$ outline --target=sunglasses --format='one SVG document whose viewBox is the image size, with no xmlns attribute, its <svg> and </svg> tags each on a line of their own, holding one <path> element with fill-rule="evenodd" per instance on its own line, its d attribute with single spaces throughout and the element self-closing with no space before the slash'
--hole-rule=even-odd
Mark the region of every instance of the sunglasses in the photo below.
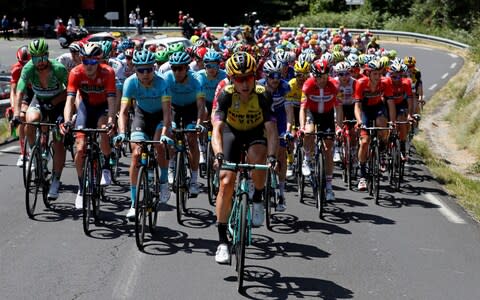
<svg viewBox="0 0 480 300">
<path fill-rule="evenodd" d="M 32 61 L 34 64 L 38 64 L 39 63 L 48 61 L 48 55 L 44 55 L 40 56 L 32 56 Z"/>
<path fill-rule="evenodd" d="M 184 67 L 182 66 L 171 66 L 171 69 L 173 72 L 182 71 L 184 70 Z"/>
<path fill-rule="evenodd" d="M 281 79 L 281 74 L 277 72 L 272 73 L 268 74 L 268 78 L 273 79 Z"/>
<path fill-rule="evenodd" d="M 239 83 L 250 82 L 254 80 L 254 75 L 246 75 L 248 76 L 234 77 L 233 79 L 235 83 Z"/>
<path fill-rule="evenodd" d="M 98 60 L 94 59 L 82 59 L 82 64 L 87 65 L 94 65 L 98 64 Z"/>
<path fill-rule="evenodd" d="M 219 65 L 217 64 L 205 64 L 205 68 L 214 69 L 219 69 Z"/>
<path fill-rule="evenodd" d="M 141 68 L 136 68 L 136 72 L 143 74 L 148 73 L 148 74 L 152 72 L 153 72 L 154 68 L 152 67 L 145 67 Z"/>
<path fill-rule="evenodd" d="M 317 78 L 326 78 L 330 75 L 327 73 L 323 73 L 325 74 L 317 74 L 319 75 L 315 74 L 314 77 Z"/>
<path fill-rule="evenodd" d="M 348 72 L 340 72 L 336 74 L 341 77 L 349 76 L 351 74 Z"/>
</svg>

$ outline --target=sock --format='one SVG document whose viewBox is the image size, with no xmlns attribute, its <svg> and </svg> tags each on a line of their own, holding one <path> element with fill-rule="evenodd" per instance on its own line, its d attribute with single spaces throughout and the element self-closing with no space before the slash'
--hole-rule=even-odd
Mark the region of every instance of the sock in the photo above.
<svg viewBox="0 0 480 300">
<path fill-rule="evenodd" d="M 255 190 L 253 196 L 253 202 L 262 202 L 263 189 L 259 190 L 255 188 Z"/>
<path fill-rule="evenodd" d="M 228 244 L 227 231 L 227 224 L 225 223 L 217 223 L 217 227 L 219 236 L 219 240 L 220 244 L 225 243 L 223 244 Z"/>
<path fill-rule="evenodd" d="M 282 196 L 284 196 L 285 186 L 285 181 L 280 181 L 279 184 L 279 192 L 280 196 L 284 197 Z"/>
<path fill-rule="evenodd" d="M 332 182 L 333 176 L 331 175 L 327 175 L 326 178 L 326 189 L 328 190 L 332 190 Z"/>
<path fill-rule="evenodd" d="M 198 170 L 196 171 L 191 171 L 191 183 L 195 183 L 197 182 L 198 174 Z"/>
<path fill-rule="evenodd" d="M 361 177 L 366 178 L 366 163 L 360 163 L 360 171 Z"/>
<path fill-rule="evenodd" d="M 136 186 L 132 185 L 131 188 L 131 207 L 134 207 L 136 195 Z"/>
<path fill-rule="evenodd" d="M 167 183 L 168 181 L 168 167 L 164 167 L 166 168 L 160 168 L 160 181 L 161 185 L 163 183 Z"/>
</svg>

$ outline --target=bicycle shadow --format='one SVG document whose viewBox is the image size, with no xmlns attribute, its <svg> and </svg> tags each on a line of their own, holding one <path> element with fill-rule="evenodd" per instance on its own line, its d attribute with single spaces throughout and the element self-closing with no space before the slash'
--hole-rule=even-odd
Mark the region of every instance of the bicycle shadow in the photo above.
<svg viewBox="0 0 480 300">
<path fill-rule="evenodd" d="M 346 299 L 353 298 L 354 292 L 331 281 L 315 278 L 292 276 L 286 276 L 274 269 L 269 267 L 250 265 L 245 265 L 244 287 L 240 294 L 249 299 L 275 299 L 279 300 L 295 298 L 298 299 L 306 298 L 325 299 Z M 236 281 L 236 276 L 231 276 L 224 279 L 227 281 Z"/>
<path fill-rule="evenodd" d="M 294 226 L 294 224 L 298 221 L 298 217 L 295 216 L 290 214 L 278 212 L 272 214 L 271 225 L 271 231 L 280 234 L 292 234 L 298 232 Z"/>
<path fill-rule="evenodd" d="M 182 219 L 180 225 L 191 228 L 208 228 L 216 223 L 216 217 L 213 211 L 207 209 L 201 208 L 193 208 L 187 208 L 186 213 L 182 215 Z"/>
</svg>

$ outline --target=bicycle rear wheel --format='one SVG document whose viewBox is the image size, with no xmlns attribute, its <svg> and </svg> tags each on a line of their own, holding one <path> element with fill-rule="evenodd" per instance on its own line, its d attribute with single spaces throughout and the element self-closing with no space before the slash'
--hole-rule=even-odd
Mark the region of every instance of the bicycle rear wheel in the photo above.
<svg viewBox="0 0 480 300">
<path fill-rule="evenodd" d="M 27 173 L 28 168 L 29 160 L 31 156 L 31 149 L 28 143 L 28 141 L 27 137 L 24 138 L 23 151 L 24 155 L 23 158 L 22 171 L 24 187 L 28 186 L 27 185 Z"/>
<path fill-rule="evenodd" d="M 27 165 L 26 172 L 26 188 L 25 201 L 27 214 L 32 220 L 34 217 L 34 213 L 39 194 L 43 195 L 43 180 L 41 174 L 41 169 L 42 167 L 41 162 L 41 157 L 38 146 L 34 146 L 31 151 L 31 155 Z"/>
<path fill-rule="evenodd" d="M 381 174 L 380 169 L 380 155 L 378 145 L 375 145 L 374 149 L 373 150 L 373 156 L 372 160 L 373 160 L 372 181 L 372 194 L 375 200 L 375 204 L 379 204 L 380 179 Z"/>
<path fill-rule="evenodd" d="M 236 227 L 238 239 L 237 243 L 235 244 L 236 266 L 237 273 L 238 291 L 241 292 L 243 288 L 244 275 L 245 261 L 245 251 L 247 243 L 247 207 L 248 205 L 247 194 L 244 193 L 240 195 L 239 204 L 239 219 Z"/>
<path fill-rule="evenodd" d="M 149 190 L 147 174 L 147 170 L 145 166 L 141 166 L 138 175 L 136 196 L 135 203 L 135 236 L 136 244 L 139 250 L 143 250 L 144 239 L 146 230 L 147 207 L 149 200 Z"/>
<path fill-rule="evenodd" d="M 273 213 L 274 210 L 276 206 L 276 186 L 273 176 L 276 176 L 275 172 L 271 169 L 268 169 L 267 173 L 266 186 L 265 184 L 264 195 L 265 206 L 266 216 L 265 214 L 266 224 L 268 230 L 272 230 L 271 220 Z"/>
<path fill-rule="evenodd" d="M 100 184 L 102 173 L 101 165 L 99 156 L 97 156 L 93 161 L 93 182 L 94 182 L 92 198 L 92 209 L 94 220 L 97 221 L 99 220 L 100 210 L 100 201 L 104 196 L 104 190 L 102 186 Z"/>
<path fill-rule="evenodd" d="M 90 223 L 93 223 L 93 207 L 95 183 L 93 164 L 93 162 L 86 157 L 85 159 L 83 173 L 83 229 L 85 234 L 88 235 L 90 234 L 89 229 Z"/>
<path fill-rule="evenodd" d="M 396 191 L 400 191 L 401 185 L 401 184 L 403 181 L 404 173 L 404 169 L 405 163 L 403 159 L 402 160 L 402 155 L 401 151 L 400 142 L 401 141 L 397 140 L 397 146 L 398 152 L 397 150 L 396 166 L 397 180 L 395 188 L 396 188 Z"/>
</svg>

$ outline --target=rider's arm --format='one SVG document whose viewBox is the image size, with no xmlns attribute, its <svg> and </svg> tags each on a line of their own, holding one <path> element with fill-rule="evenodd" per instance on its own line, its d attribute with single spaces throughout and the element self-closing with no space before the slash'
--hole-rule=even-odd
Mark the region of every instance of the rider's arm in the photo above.
<svg viewBox="0 0 480 300">
<path fill-rule="evenodd" d="M 308 99 L 307 98 L 306 94 L 303 92 L 302 92 L 300 108 L 299 113 L 299 121 L 300 129 L 304 129 L 306 124 L 306 113 L 307 109 L 306 107 Z"/>
<path fill-rule="evenodd" d="M 118 132 L 121 133 L 125 133 L 127 124 L 128 117 L 128 113 L 131 105 L 132 99 L 130 99 L 126 97 L 122 97 L 120 108 L 118 124 Z"/>
<path fill-rule="evenodd" d="M 165 96 L 163 97 L 162 98 L 162 103 L 163 119 L 163 123 L 164 125 L 162 129 L 162 135 L 168 135 L 169 131 L 171 127 L 172 118 L 171 109 L 171 97 L 169 96 Z"/>
<path fill-rule="evenodd" d="M 392 98 L 391 98 L 387 100 L 387 109 L 388 107 L 389 118 L 391 122 L 395 122 L 396 120 L 396 109 L 395 100 Z"/>
<path fill-rule="evenodd" d="M 111 124 L 115 124 L 116 119 L 117 107 L 116 101 L 117 99 L 117 92 L 115 82 L 115 74 L 113 68 L 109 67 L 108 68 L 108 73 L 107 77 L 105 81 L 105 90 L 107 94 L 108 110 L 108 123 Z"/>
<path fill-rule="evenodd" d="M 276 157 L 278 146 L 279 145 L 278 138 L 278 134 L 277 125 L 275 121 L 267 121 L 269 122 L 265 122 L 264 126 L 265 126 L 267 141 L 267 155 Z"/>
<path fill-rule="evenodd" d="M 75 111 L 75 101 L 76 95 L 67 95 L 66 102 L 64 110 L 64 116 L 65 122 L 71 122 L 72 120 L 73 114 Z"/>
</svg>

